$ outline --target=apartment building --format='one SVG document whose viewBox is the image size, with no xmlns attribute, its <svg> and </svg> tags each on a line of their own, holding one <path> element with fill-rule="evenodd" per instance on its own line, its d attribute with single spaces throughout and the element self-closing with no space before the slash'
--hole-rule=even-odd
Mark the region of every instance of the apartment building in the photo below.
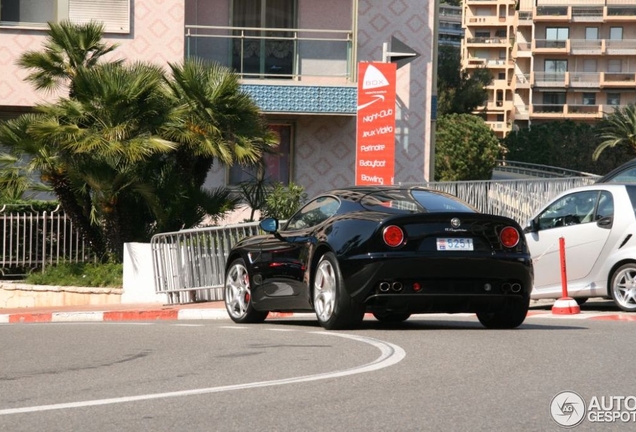
<svg viewBox="0 0 636 432">
<path fill-rule="evenodd" d="M 435 4 L 418 0 L 393 0 L 380 2 L 371 0 L 149 0 L 0 0 L 0 116 L 10 117 L 29 110 L 38 102 L 49 100 L 57 95 L 37 93 L 23 80 L 27 73 L 15 66 L 15 60 L 26 50 L 39 48 L 45 38 L 46 22 L 67 19 L 79 22 L 95 19 L 106 22 L 106 40 L 121 45 L 112 55 L 132 61 L 141 60 L 164 64 L 196 56 L 232 67 L 240 75 L 243 88 L 254 97 L 272 127 L 280 137 L 280 154 L 267 158 L 267 175 L 270 179 L 301 184 L 310 195 L 329 189 L 353 184 L 355 171 L 358 62 L 382 61 L 383 45 L 394 35 L 421 55 L 397 72 L 397 82 L 395 182 L 421 182 L 429 178 L 430 129 L 432 108 L 432 65 Z M 216 164 L 208 176 L 209 186 L 231 185 L 250 178 L 249 170 Z"/>
<path fill-rule="evenodd" d="M 462 43 L 462 66 L 468 70 L 478 67 L 488 67 L 496 78 L 489 89 L 489 97 L 485 111 L 485 119 L 498 136 L 503 137 L 515 127 L 525 127 L 532 123 L 565 119 L 578 121 L 595 122 L 618 107 L 636 102 L 636 4 L 630 0 L 495 0 L 465 0 L 463 22 L 466 34 Z"/>
<path fill-rule="evenodd" d="M 442 2 L 439 6 L 438 23 L 438 41 L 439 45 L 448 45 L 460 48 L 464 32 L 462 26 L 462 7 L 450 5 L 446 3 Z"/>
</svg>

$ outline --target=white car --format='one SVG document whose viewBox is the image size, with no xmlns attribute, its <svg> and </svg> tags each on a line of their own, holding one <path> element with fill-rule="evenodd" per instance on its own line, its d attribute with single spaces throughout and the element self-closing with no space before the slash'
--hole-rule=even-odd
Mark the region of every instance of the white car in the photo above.
<svg viewBox="0 0 636 432">
<path fill-rule="evenodd" d="M 554 299 L 562 297 L 561 264 L 559 248 L 560 238 L 564 237 L 568 295 L 581 304 L 591 297 L 610 297 L 623 311 L 636 312 L 636 184 L 597 184 L 576 188 L 563 192 L 541 209 L 528 223 L 524 231 L 534 264 L 534 286 L 531 299 Z"/>
</svg>

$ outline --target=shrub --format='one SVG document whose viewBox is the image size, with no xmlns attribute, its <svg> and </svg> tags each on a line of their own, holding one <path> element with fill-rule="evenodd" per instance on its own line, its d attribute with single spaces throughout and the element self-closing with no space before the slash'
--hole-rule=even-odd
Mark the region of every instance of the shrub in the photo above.
<svg viewBox="0 0 636 432">
<path fill-rule="evenodd" d="M 263 216 L 268 217 L 273 217 L 282 220 L 290 218 L 301 206 L 306 201 L 307 196 L 302 186 L 291 183 L 287 187 L 280 183 L 276 183 L 269 192 L 266 198 L 263 210 Z"/>
<path fill-rule="evenodd" d="M 93 287 L 123 287 L 123 265 L 118 263 L 95 264 L 91 263 L 61 263 L 46 268 L 44 272 L 35 272 L 31 274 L 26 278 L 25 282 L 29 284 L 39 285 Z"/>
</svg>

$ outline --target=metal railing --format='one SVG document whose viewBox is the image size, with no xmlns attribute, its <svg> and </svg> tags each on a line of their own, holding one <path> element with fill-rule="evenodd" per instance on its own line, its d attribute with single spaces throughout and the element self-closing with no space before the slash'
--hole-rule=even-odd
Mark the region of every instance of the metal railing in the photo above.
<svg viewBox="0 0 636 432">
<path fill-rule="evenodd" d="M 219 300 L 223 300 L 224 272 L 225 264 L 232 246 L 242 238 L 259 233 L 258 222 L 220 227 L 215 227 L 186 230 L 155 235 L 151 241 L 156 292 L 167 296 L 168 302 L 172 304 Z M 516 180 L 445 182 L 431 182 L 423 185 L 450 193 L 468 202 L 481 212 L 498 214 L 510 217 L 523 224 L 548 200 L 561 192 L 574 187 L 592 183 L 596 177 L 563 178 L 544 180 Z M 527 164 L 524 170 L 538 170 L 542 165 Z M 565 169 L 553 174 L 565 175 Z"/>
<path fill-rule="evenodd" d="M 338 79 L 344 82 L 352 82 L 354 69 L 353 50 L 353 32 L 349 30 L 338 30 L 213 26 L 185 25 L 186 57 L 195 56 L 215 61 L 233 69 L 244 79 L 290 79 L 299 80 L 306 78 Z"/>
<path fill-rule="evenodd" d="M 231 248 L 234 244 L 244 237 L 254 235 L 259 232 L 258 222 L 240 224 L 184 230 L 176 232 L 158 234 L 152 237 L 151 244 L 155 282 L 155 289 L 158 294 L 166 294 L 169 304 L 190 303 L 200 301 L 223 300 L 223 291 L 225 264 Z"/>
<path fill-rule="evenodd" d="M 21 275 L 36 269 L 44 270 L 47 266 L 64 262 L 80 262 L 87 261 L 93 258 L 87 243 L 68 217 L 59 207 L 51 212 L 18 212 L 12 213 L 9 206 L 2 206 L 0 210 L 0 229 L 4 234 L 0 244 L 0 275 Z"/>
</svg>

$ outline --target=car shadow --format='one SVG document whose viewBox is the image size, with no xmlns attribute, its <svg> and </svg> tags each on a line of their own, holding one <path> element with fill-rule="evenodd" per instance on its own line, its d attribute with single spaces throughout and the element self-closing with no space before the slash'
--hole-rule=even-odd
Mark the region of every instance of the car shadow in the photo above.
<svg viewBox="0 0 636 432">
<path fill-rule="evenodd" d="M 453 330 L 504 331 L 543 330 L 588 330 L 589 328 L 583 325 L 562 325 L 554 323 L 546 324 L 531 323 L 527 320 L 520 326 L 514 329 L 486 329 L 475 317 L 475 321 L 456 320 L 458 321 L 446 320 L 428 319 L 425 317 L 413 317 L 406 321 L 399 323 L 384 323 L 371 319 L 366 319 L 356 328 L 342 331 L 357 331 L 361 330 L 384 331 L 390 330 L 401 331 L 446 330 Z M 291 325 L 303 327 L 312 327 L 318 330 L 323 330 L 317 321 L 307 320 L 301 320 L 290 318 L 277 318 L 265 321 L 267 324 L 279 326 L 287 326 Z"/>
</svg>

